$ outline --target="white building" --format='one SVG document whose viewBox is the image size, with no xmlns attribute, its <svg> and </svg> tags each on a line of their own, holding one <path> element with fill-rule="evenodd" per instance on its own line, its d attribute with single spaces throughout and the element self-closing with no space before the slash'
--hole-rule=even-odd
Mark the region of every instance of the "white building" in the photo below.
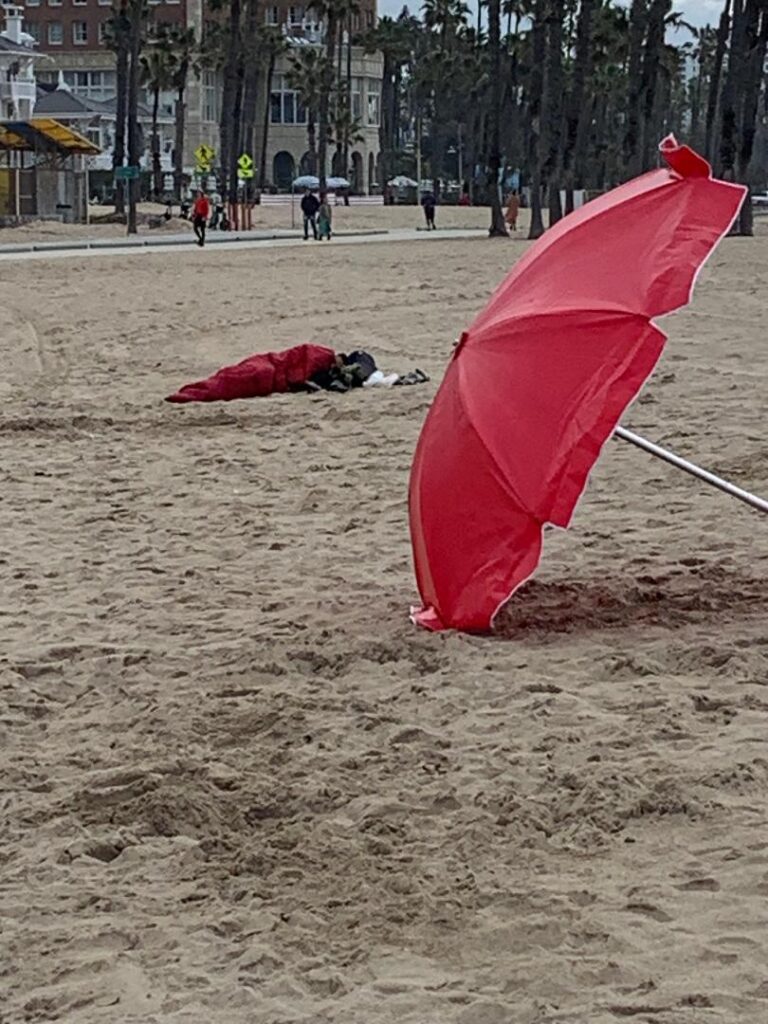
<svg viewBox="0 0 768 1024">
<path fill-rule="evenodd" d="M 0 34 L 0 120 L 27 120 L 33 115 L 36 98 L 36 86 L 34 70 L 34 60 L 40 56 L 34 52 L 34 38 L 23 31 L 23 8 L 18 6 L 2 5 L 5 16 L 5 28 Z"/>
</svg>

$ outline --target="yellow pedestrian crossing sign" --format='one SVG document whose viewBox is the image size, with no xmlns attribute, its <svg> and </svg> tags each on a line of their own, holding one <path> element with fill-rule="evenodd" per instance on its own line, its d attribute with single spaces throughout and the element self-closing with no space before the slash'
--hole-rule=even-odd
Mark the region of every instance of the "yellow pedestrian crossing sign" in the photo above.
<svg viewBox="0 0 768 1024">
<path fill-rule="evenodd" d="M 239 157 L 237 162 L 238 170 L 238 177 L 242 180 L 248 180 L 254 177 L 253 159 L 249 154 L 245 153 Z"/>
<path fill-rule="evenodd" d="M 215 150 L 209 145 L 203 143 L 197 147 L 194 153 L 197 171 L 201 173 L 207 173 L 211 171 L 213 167 L 213 163 L 215 156 Z"/>
</svg>

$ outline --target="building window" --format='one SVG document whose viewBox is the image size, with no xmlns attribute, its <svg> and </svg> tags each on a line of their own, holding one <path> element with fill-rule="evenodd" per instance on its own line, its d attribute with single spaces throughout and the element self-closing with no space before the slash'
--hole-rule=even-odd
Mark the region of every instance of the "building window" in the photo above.
<svg viewBox="0 0 768 1024">
<path fill-rule="evenodd" d="M 64 80 L 74 95 L 101 101 L 113 98 L 116 93 L 116 72 L 112 70 L 106 71 L 64 71 Z"/>
<path fill-rule="evenodd" d="M 268 25 L 278 25 L 279 21 L 279 8 L 276 6 L 268 6 L 265 11 L 265 20 Z"/>
<path fill-rule="evenodd" d="M 374 15 L 372 11 L 366 11 L 366 23 L 368 28 L 372 28 L 374 25 Z"/>
<path fill-rule="evenodd" d="M 28 7 L 39 6 L 40 2 L 40 0 L 26 0 L 25 6 Z"/>
<path fill-rule="evenodd" d="M 111 0 L 98 0 L 99 5 L 106 6 L 111 6 Z"/>
<path fill-rule="evenodd" d="M 88 39 L 88 29 L 87 22 L 83 21 L 74 21 L 72 24 L 72 40 L 75 45 L 87 45 Z"/>
<path fill-rule="evenodd" d="M 40 42 L 40 24 L 36 22 L 34 23 L 25 23 L 24 30 L 26 32 L 34 39 L 36 43 Z"/>
<path fill-rule="evenodd" d="M 87 0 L 72 0 L 73 5 L 76 6 L 86 6 L 87 4 Z"/>
<path fill-rule="evenodd" d="M 352 118 L 358 122 L 362 120 L 362 79 L 359 77 L 353 77 L 351 81 L 351 110 Z"/>
<path fill-rule="evenodd" d="M 62 4 L 62 0 L 48 0 L 48 5 L 52 7 L 55 6 L 61 6 Z"/>
<path fill-rule="evenodd" d="M 369 79 L 367 83 L 367 123 L 371 126 L 378 126 L 380 122 L 380 84 L 377 80 Z"/>
<path fill-rule="evenodd" d="M 219 91 L 216 73 L 211 71 L 204 71 L 202 79 L 203 119 L 205 122 L 218 123 L 220 110 L 219 105 Z"/>
<path fill-rule="evenodd" d="M 61 22 L 49 22 L 47 36 L 49 45 L 61 45 L 63 42 L 63 30 Z"/>
<path fill-rule="evenodd" d="M 100 21 L 98 27 L 98 41 L 100 45 L 105 45 L 107 41 L 108 35 L 108 23 L 105 21 Z"/>
<path fill-rule="evenodd" d="M 291 6 L 287 9 L 289 14 L 288 19 L 291 26 L 298 26 L 302 24 L 304 16 L 304 8 L 300 6 Z"/>
<path fill-rule="evenodd" d="M 276 74 L 270 102 L 272 124 L 303 125 L 307 124 L 307 116 L 305 108 L 300 102 L 298 94 L 289 87 L 284 76 Z"/>
</svg>

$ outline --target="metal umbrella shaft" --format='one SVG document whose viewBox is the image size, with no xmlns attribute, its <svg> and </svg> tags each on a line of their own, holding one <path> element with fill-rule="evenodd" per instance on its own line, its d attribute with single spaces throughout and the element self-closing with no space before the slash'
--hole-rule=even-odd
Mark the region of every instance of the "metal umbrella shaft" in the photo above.
<svg viewBox="0 0 768 1024">
<path fill-rule="evenodd" d="M 761 498 L 686 460 L 666 449 L 622 427 L 616 427 L 614 433 L 620 438 L 633 444 L 647 452 L 704 481 L 758 510 L 768 514 L 768 501 Z"/>
</svg>

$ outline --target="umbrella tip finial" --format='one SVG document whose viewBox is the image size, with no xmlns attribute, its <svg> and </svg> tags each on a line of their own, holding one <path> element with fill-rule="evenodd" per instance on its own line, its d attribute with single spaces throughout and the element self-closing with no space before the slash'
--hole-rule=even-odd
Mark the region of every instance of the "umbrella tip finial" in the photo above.
<svg viewBox="0 0 768 1024">
<path fill-rule="evenodd" d="M 674 134 L 670 134 L 661 141 L 659 147 L 660 151 L 670 169 L 681 178 L 700 177 L 711 177 L 712 172 L 710 164 L 701 156 L 688 146 L 679 144 Z"/>
</svg>

